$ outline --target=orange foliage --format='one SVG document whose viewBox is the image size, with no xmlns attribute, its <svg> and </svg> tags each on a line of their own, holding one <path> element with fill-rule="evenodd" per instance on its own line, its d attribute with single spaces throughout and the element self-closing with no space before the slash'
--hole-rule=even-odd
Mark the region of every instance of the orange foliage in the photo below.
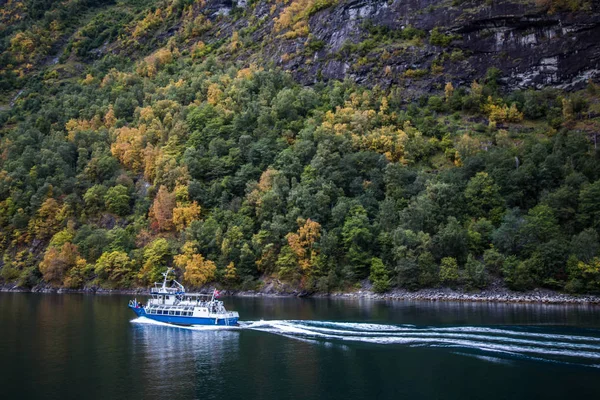
<svg viewBox="0 0 600 400">
<path fill-rule="evenodd" d="M 144 166 L 143 157 L 143 150 L 144 136 L 146 131 L 146 127 L 143 123 L 139 128 L 131 127 L 124 127 L 120 128 L 115 131 L 115 141 L 111 146 L 111 153 L 125 166 L 135 172 L 138 173 L 142 171 Z"/>
<path fill-rule="evenodd" d="M 45 253 L 43 261 L 40 263 L 39 268 L 43 275 L 45 281 L 54 285 L 61 285 L 66 274 L 69 270 L 77 265 L 86 262 L 80 256 L 78 252 L 77 246 L 69 242 L 65 242 L 60 249 L 60 250 L 54 247 L 49 247 Z"/>
<path fill-rule="evenodd" d="M 91 120 L 87 120 L 79 119 L 80 120 L 71 119 L 65 124 L 65 128 L 67 131 L 67 137 L 69 141 L 74 141 L 77 133 L 88 130 L 95 130 L 99 129 L 102 125 L 102 123 L 99 118 L 95 118 Z"/>
<path fill-rule="evenodd" d="M 318 255 L 319 251 L 315 246 L 316 242 L 320 239 L 321 233 L 321 225 L 317 222 L 310 219 L 305 220 L 301 219 L 298 219 L 299 228 L 296 233 L 290 233 L 286 236 L 288 244 L 296 256 L 301 269 L 304 273 L 309 274 L 314 264 L 314 258 Z"/>
<path fill-rule="evenodd" d="M 166 187 L 161 185 L 152 205 L 149 214 L 151 221 L 151 225 L 154 230 L 161 231 L 170 231 L 174 228 L 173 219 L 173 210 L 176 204 L 175 193 L 170 193 Z"/>
<path fill-rule="evenodd" d="M 112 128 L 115 124 L 117 120 L 115 116 L 113 107 L 110 105 L 108 110 L 104 117 L 104 123 L 107 128 Z"/>
<path fill-rule="evenodd" d="M 336 107 L 335 111 L 327 111 L 320 127 L 325 133 L 348 136 L 351 140 L 354 147 L 359 150 L 369 150 L 385 155 L 388 160 L 395 162 L 404 162 L 405 146 L 409 139 L 406 132 L 391 125 L 380 125 L 393 121 L 396 117 L 395 113 L 388 114 L 389 106 L 386 96 L 382 98 L 378 112 L 370 108 L 370 94 L 366 91 L 359 95 L 351 96 L 349 101 L 345 103 L 343 107 Z"/>
<path fill-rule="evenodd" d="M 89 85 L 93 83 L 94 82 L 94 78 L 91 74 L 87 74 L 86 76 L 81 82 L 82 85 Z"/>
<path fill-rule="evenodd" d="M 143 152 L 144 158 L 144 177 L 148 180 L 153 181 L 155 176 L 156 170 L 156 166 L 158 162 L 162 156 L 162 150 L 160 146 L 153 146 L 152 144 L 148 144 Z"/>
<path fill-rule="evenodd" d="M 295 0 L 282 11 L 279 16 L 274 19 L 274 31 L 277 33 L 288 28 L 292 27 L 292 29 L 284 35 L 287 38 L 294 38 L 307 35 L 309 31 L 307 20 L 311 13 L 315 11 L 319 5 L 324 6 L 326 2 L 320 2 L 323 4 L 316 4 L 319 0 Z M 332 5 L 335 2 L 331 1 L 328 5 Z"/>
<path fill-rule="evenodd" d="M 262 202 L 261 198 L 263 194 L 267 192 L 272 188 L 274 179 L 279 175 L 279 171 L 275 169 L 269 168 L 262 173 L 259 181 L 256 185 L 254 189 L 249 193 L 247 197 L 250 204 L 260 207 Z"/>
<path fill-rule="evenodd" d="M 519 112 L 514 102 L 509 108 L 507 104 L 500 104 L 494 102 L 490 95 L 487 102 L 484 107 L 484 111 L 488 114 L 490 123 L 492 124 L 500 122 L 518 122 L 522 121 L 524 117 L 523 113 Z"/>
<path fill-rule="evenodd" d="M 158 71 L 161 67 L 170 63 L 174 60 L 175 57 L 179 55 L 178 51 L 173 51 L 167 48 L 161 48 L 152 54 L 146 57 L 142 62 L 138 64 L 136 68 L 136 72 L 142 76 L 151 77 L 155 76 Z"/>
<path fill-rule="evenodd" d="M 207 102 L 214 106 L 218 104 L 223 94 L 218 84 L 214 83 L 213 83 L 209 85 L 207 93 Z"/>
<path fill-rule="evenodd" d="M 185 229 L 191 222 L 199 219 L 201 211 L 201 207 L 196 203 L 198 202 L 194 201 L 190 203 L 182 203 L 178 202 L 176 207 L 173 210 L 173 223 L 177 231 L 181 231 Z"/>
</svg>

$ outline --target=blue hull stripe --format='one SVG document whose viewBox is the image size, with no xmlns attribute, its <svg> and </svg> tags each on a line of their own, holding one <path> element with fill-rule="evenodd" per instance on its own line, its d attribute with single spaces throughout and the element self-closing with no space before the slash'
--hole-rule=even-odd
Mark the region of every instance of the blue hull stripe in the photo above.
<svg viewBox="0 0 600 400">
<path fill-rule="evenodd" d="M 238 318 L 217 319 L 213 318 L 205 318 L 185 316 L 159 315 L 151 314 L 147 314 L 143 308 L 138 308 L 130 307 L 138 317 L 143 317 L 160 322 L 179 325 L 211 325 L 213 326 L 218 325 L 231 326 L 237 324 Z"/>
</svg>

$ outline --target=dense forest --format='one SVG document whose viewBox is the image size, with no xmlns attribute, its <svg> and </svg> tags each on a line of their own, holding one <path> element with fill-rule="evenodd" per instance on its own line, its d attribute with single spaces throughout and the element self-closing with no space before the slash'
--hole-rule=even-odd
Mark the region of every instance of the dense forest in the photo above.
<svg viewBox="0 0 600 400">
<path fill-rule="evenodd" d="M 447 83 L 419 96 L 407 97 L 401 87 L 360 84 L 352 81 L 321 80 L 310 86 L 298 83 L 291 74 L 274 64 L 246 63 L 236 56 L 261 45 L 249 41 L 249 29 L 206 43 L 197 38 L 216 24 L 203 13 L 204 2 L 190 0 L 144 1 L 7 1 L 0 12 L 0 231 L 0 280 L 26 287 L 42 284 L 72 288 L 94 287 L 125 288 L 149 285 L 170 265 L 185 284 L 197 287 L 207 284 L 236 289 L 258 289 L 266 280 L 277 279 L 306 292 L 350 290 L 372 283 L 374 291 L 384 292 L 392 288 L 457 287 L 475 291 L 500 280 L 516 291 L 544 287 L 575 293 L 600 293 L 600 160 L 596 145 L 600 124 L 600 85 L 589 80 L 581 90 L 568 92 L 556 89 L 506 91 L 502 84 L 502 72 L 494 68 L 469 84 L 458 84 L 440 70 L 408 70 L 405 79 L 415 79 L 424 74 L 437 74 Z M 284 10 L 276 20 L 274 35 L 307 35 L 306 52 L 322 46 L 308 37 L 306 19 L 335 1 L 296 1 L 279 5 Z M 437 31 L 406 30 L 396 36 L 370 26 L 372 39 L 449 44 L 454 37 Z M 586 1 L 555 1 L 550 8 L 586 8 Z M 230 18 L 240 18 L 244 13 L 234 6 Z M 348 44 L 344 52 L 361 52 Z"/>
</svg>

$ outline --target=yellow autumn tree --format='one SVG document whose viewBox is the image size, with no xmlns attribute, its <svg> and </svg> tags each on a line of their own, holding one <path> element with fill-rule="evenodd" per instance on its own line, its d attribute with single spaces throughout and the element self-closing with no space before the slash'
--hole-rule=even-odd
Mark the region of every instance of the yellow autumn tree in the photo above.
<svg viewBox="0 0 600 400">
<path fill-rule="evenodd" d="M 105 127 L 110 128 L 111 128 L 116 124 L 117 120 L 117 119 L 114 112 L 113 106 L 111 105 L 108 110 L 104 117 L 104 123 Z"/>
<path fill-rule="evenodd" d="M 224 277 L 226 281 L 232 282 L 238 280 L 239 276 L 238 278 L 237 270 L 235 266 L 234 262 L 230 262 L 226 267 L 225 269 L 225 273 Z"/>
<path fill-rule="evenodd" d="M 69 270 L 77 266 L 85 265 L 85 261 L 80 256 L 78 252 L 77 246 L 69 242 L 65 242 L 60 249 L 52 246 L 48 248 L 42 261 L 39 266 L 40 271 L 43 275 L 45 281 L 53 285 L 61 285 Z M 74 282 L 69 282 L 69 286 L 73 286 Z"/>
<path fill-rule="evenodd" d="M 255 184 L 253 189 L 248 193 L 247 198 L 250 204 L 255 206 L 260 207 L 262 202 L 262 196 L 267 192 L 273 187 L 273 183 L 275 179 L 280 173 L 278 170 L 271 168 L 267 168 L 261 175 L 259 182 Z"/>
<path fill-rule="evenodd" d="M 448 101 L 452 97 L 454 92 L 454 88 L 451 82 L 447 82 L 445 86 L 445 100 Z"/>
<path fill-rule="evenodd" d="M 321 225 L 317 222 L 310 219 L 305 220 L 303 219 L 298 219 L 299 228 L 297 232 L 288 234 L 287 237 L 288 245 L 296 256 L 297 260 L 302 272 L 307 275 L 309 275 L 314 265 L 315 257 L 320 253 L 316 245 L 321 235 Z"/>
<path fill-rule="evenodd" d="M 111 147 L 111 153 L 126 167 L 137 173 L 142 172 L 144 168 L 143 146 L 146 127 L 143 123 L 140 127 L 124 127 L 120 128 L 115 131 L 115 140 Z"/>
<path fill-rule="evenodd" d="M 188 186 L 181 184 L 177 184 L 173 193 L 177 204 L 173 210 L 173 223 L 176 231 L 181 231 L 188 227 L 192 222 L 200 218 L 201 208 L 196 201 L 189 201 Z"/>
<path fill-rule="evenodd" d="M 211 84 L 210 84 L 207 90 L 207 102 L 213 106 L 218 105 L 223 94 L 217 83 L 213 83 Z"/>
<path fill-rule="evenodd" d="M 34 238 L 42 240 L 48 239 L 54 235 L 59 229 L 62 221 L 60 218 L 63 213 L 61 213 L 61 207 L 55 199 L 49 197 L 44 202 L 39 209 L 35 218 L 30 221 L 29 226 L 29 231 L 33 236 Z"/>
<path fill-rule="evenodd" d="M 185 229 L 191 222 L 200 219 L 201 208 L 196 201 L 185 203 L 177 203 L 177 206 L 173 210 L 173 223 L 177 231 L 181 231 Z"/>
<path fill-rule="evenodd" d="M 228 48 L 230 51 L 234 51 L 241 47 L 242 46 L 242 42 L 240 40 L 239 33 L 236 31 L 235 30 L 232 34 L 231 40 L 229 44 Z"/>
<path fill-rule="evenodd" d="M 184 245 L 182 249 L 182 253 L 174 257 L 174 261 L 176 266 L 184 271 L 184 280 L 193 286 L 201 286 L 214 279 L 216 270 L 216 266 L 213 261 L 207 260 L 200 254 L 196 252 L 196 243 L 188 241 Z"/>
</svg>

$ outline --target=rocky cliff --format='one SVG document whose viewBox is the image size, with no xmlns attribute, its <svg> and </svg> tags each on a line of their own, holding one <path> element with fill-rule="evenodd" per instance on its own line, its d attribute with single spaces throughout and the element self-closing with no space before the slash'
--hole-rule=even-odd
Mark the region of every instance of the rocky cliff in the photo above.
<svg viewBox="0 0 600 400">
<path fill-rule="evenodd" d="M 250 33 L 250 45 L 233 56 L 255 63 L 271 62 L 290 71 L 302 82 L 310 84 L 322 79 L 349 79 L 369 85 L 398 85 L 415 94 L 442 87 L 448 80 L 458 84 L 467 84 L 483 76 L 489 68 L 495 67 L 501 71 L 502 81 L 508 89 L 554 87 L 568 89 L 581 87 L 587 80 L 600 78 L 600 3 L 586 4 L 581 10 L 551 9 L 533 0 L 454 1 L 450 0 L 343 0 L 311 7 L 308 12 L 290 10 L 290 3 L 259 2 L 252 5 L 219 1 L 209 2 L 205 11 L 214 22 L 213 29 L 204 34 L 205 41 L 215 40 L 215 33 L 230 35 L 235 31 Z M 292 22 L 287 26 L 280 21 L 289 16 Z M 306 26 L 302 25 L 302 17 L 306 17 Z"/>
</svg>

